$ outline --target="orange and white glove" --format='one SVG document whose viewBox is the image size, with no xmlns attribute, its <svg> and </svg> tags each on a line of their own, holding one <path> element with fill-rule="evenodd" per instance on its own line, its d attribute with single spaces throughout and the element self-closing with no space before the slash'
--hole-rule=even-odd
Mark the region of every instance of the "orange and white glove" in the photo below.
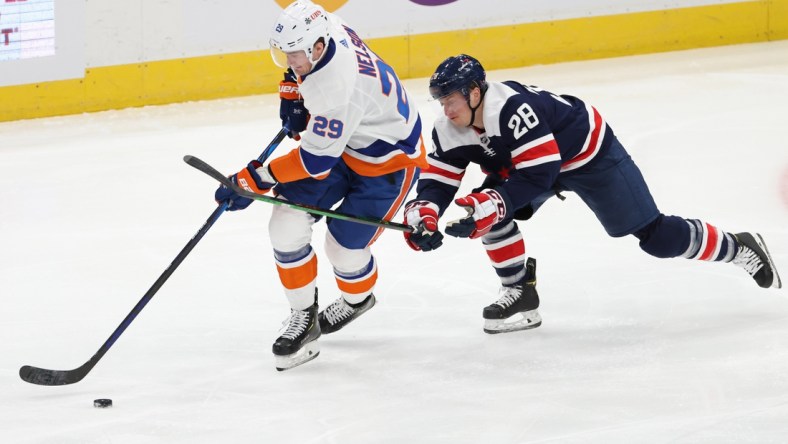
<svg viewBox="0 0 788 444">
<path fill-rule="evenodd" d="M 246 168 L 238 172 L 235 176 L 236 182 L 240 187 L 252 192 L 259 194 L 266 194 L 277 182 L 270 172 L 268 167 L 264 166 L 257 160 L 253 160 L 248 164 Z"/>
<path fill-rule="evenodd" d="M 246 168 L 228 178 L 243 189 L 260 194 L 264 194 L 276 184 L 276 181 L 270 173 L 259 161 L 253 160 L 248 164 Z M 238 195 L 234 190 L 222 185 L 215 191 L 215 201 L 220 204 L 228 202 L 227 211 L 243 210 L 251 204 L 252 199 Z"/>
</svg>

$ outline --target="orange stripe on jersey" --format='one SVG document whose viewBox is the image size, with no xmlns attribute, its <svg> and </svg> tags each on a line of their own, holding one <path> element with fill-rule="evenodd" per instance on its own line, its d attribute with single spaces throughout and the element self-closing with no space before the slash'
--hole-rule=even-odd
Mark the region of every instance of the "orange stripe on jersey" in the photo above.
<svg viewBox="0 0 788 444">
<path fill-rule="evenodd" d="M 398 195 L 387 212 L 383 219 L 388 221 L 391 220 L 400 208 L 404 200 L 407 196 L 410 190 L 410 186 L 415 174 L 415 167 L 410 167 L 405 170 L 405 175 Z M 377 229 L 375 234 L 367 245 L 367 247 L 371 246 L 378 238 L 384 230 L 382 227 Z"/>
<path fill-rule="evenodd" d="M 317 256 L 313 254 L 313 257 L 306 263 L 297 267 L 291 268 L 285 268 L 277 264 L 277 269 L 282 285 L 287 289 L 292 290 L 302 288 L 308 285 L 317 278 Z"/>
<path fill-rule="evenodd" d="M 368 278 L 358 281 L 352 282 L 345 281 L 336 276 L 336 280 L 339 290 L 345 293 L 352 294 L 362 294 L 370 292 L 373 288 L 376 282 L 378 274 L 376 269 Z"/>
<path fill-rule="evenodd" d="M 305 168 L 302 161 L 299 147 L 291 151 L 284 156 L 272 160 L 269 165 L 269 169 L 276 180 L 281 183 L 291 182 L 307 178 L 312 177 Z M 313 178 L 320 180 L 328 176 L 328 172 Z"/>
<path fill-rule="evenodd" d="M 399 154 L 384 162 L 380 163 L 371 163 L 353 157 L 346 153 L 342 153 L 342 158 L 351 170 L 362 176 L 373 177 L 380 176 L 411 167 L 418 167 L 424 169 L 429 167 L 426 156 L 426 151 L 423 140 L 423 135 L 419 139 L 420 149 L 420 155 L 416 158 L 410 158 L 405 153 Z"/>
</svg>

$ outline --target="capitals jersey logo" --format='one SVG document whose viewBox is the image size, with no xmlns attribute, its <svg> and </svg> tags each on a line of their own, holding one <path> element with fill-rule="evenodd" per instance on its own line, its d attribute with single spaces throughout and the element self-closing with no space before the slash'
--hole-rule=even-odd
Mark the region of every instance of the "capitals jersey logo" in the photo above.
<svg viewBox="0 0 788 444">
<path fill-rule="evenodd" d="M 495 151 L 491 148 L 489 146 L 490 140 L 486 133 L 480 135 L 480 144 L 486 155 L 490 157 L 495 157 Z"/>
</svg>

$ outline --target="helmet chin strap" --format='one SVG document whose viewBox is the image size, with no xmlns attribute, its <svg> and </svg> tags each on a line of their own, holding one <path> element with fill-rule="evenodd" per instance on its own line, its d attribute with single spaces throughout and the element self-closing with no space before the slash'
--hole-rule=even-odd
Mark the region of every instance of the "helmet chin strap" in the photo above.
<svg viewBox="0 0 788 444">
<path fill-rule="evenodd" d="M 472 127 L 475 120 L 475 114 L 477 110 L 481 105 L 484 98 L 485 91 L 481 88 L 479 88 L 480 92 L 480 97 L 479 102 L 476 107 L 471 106 L 470 97 L 470 93 L 468 94 L 467 101 L 468 105 L 471 110 L 471 118 L 469 124 L 465 127 Z"/>
</svg>

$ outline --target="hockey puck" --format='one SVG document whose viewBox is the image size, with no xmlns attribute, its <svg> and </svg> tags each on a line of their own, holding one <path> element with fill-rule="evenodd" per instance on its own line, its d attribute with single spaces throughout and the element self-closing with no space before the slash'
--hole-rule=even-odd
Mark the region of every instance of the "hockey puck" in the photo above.
<svg viewBox="0 0 788 444">
<path fill-rule="evenodd" d="M 113 404 L 111 399 L 95 399 L 94 402 L 94 407 L 99 408 L 105 408 L 112 407 Z"/>
</svg>

